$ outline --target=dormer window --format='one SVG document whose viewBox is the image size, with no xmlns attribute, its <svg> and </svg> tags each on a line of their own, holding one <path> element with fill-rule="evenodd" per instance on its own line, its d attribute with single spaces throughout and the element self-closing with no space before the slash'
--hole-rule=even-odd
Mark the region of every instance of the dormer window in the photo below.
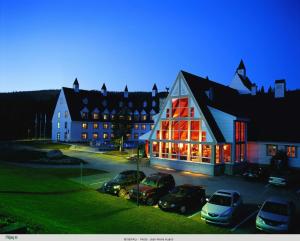
<svg viewBox="0 0 300 241">
<path fill-rule="evenodd" d="M 88 129 L 88 124 L 85 122 L 83 122 L 82 125 L 82 129 Z"/>
<path fill-rule="evenodd" d="M 93 119 L 98 120 L 99 118 L 99 113 L 93 113 Z"/>
<path fill-rule="evenodd" d="M 142 120 L 145 121 L 147 120 L 147 114 L 143 114 L 142 116 Z"/>
<path fill-rule="evenodd" d="M 82 100 L 83 104 L 87 105 L 88 104 L 88 100 L 89 99 L 85 98 Z"/>
<path fill-rule="evenodd" d="M 108 120 L 109 116 L 108 114 L 103 114 L 103 120 Z"/>
<path fill-rule="evenodd" d="M 115 115 L 113 114 L 111 114 L 111 120 L 114 120 L 115 119 Z"/>
<path fill-rule="evenodd" d="M 128 115 L 127 118 L 130 122 L 132 120 L 132 116 L 130 115 Z"/>
<path fill-rule="evenodd" d="M 88 119 L 88 112 L 83 112 L 81 113 L 82 119 Z"/>
<path fill-rule="evenodd" d="M 147 102 L 145 100 L 143 103 L 143 107 L 147 107 Z"/>
<path fill-rule="evenodd" d="M 57 114 L 57 118 L 60 119 L 61 113 L 59 111 Z"/>
</svg>

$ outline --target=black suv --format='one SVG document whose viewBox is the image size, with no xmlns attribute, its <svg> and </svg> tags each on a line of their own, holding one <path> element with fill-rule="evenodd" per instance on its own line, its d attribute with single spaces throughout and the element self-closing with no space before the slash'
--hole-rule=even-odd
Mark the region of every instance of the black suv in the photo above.
<svg viewBox="0 0 300 241">
<path fill-rule="evenodd" d="M 124 198 L 128 196 L 128 193 L 131 188 L 146 177 L 144 173 L 140 171 L 139 174 L 139 179 L 138 179 L 136 170 L 128 170 L 120 173 L 111 180 L 107 182 L 101 187 L 100 191 L 117 195 Z"/>
<path fill-rule="evenodd" d="M 139 185 L 139 200 L 144 203 L 148 205 L 155 205 L 161 197 L 165 195 L 171 190 L 175 187 L 175 182 L 173 177 L 171 174 L 161 173 L 154 173 L 144 179 Z M 130 199 L 136 199 L 138 192 L 138 188 L 136 184 L 130 191 L 129 193 Z"/>
<path fill-rule="evenodd" d="M 184 184 L 184 185 L 177 186 L 168 194 L 164 196 L 159 200 L 158 205 L 160 209 L 167 211 L 178 211 L 183 214 L 196 208 L 198 208 L 204 204 L 206 198 L 205 194 L 205 190 L 204 188 L 200 186 L 196 186 L 188 184 Z"/>
</svg>

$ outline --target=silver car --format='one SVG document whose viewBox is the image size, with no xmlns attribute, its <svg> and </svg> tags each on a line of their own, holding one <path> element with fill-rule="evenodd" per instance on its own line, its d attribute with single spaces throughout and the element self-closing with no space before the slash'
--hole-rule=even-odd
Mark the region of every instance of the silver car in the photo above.
<svg viewBox="0 0 300 241">
<path fill-rule="evenodd" d="M 201 211 L 201 219 L 202 219 L 209 223 L 217 224 L 226 226 L 231 224 L 233 219 L 237 212 L 237 211 L 241 206 L 243 202 L 240 193 L 236 191 L 232 190 L 220 190 L 216 192 L 207 200 L 207 202 L 203 207 Z"/>
<path fill-rule="evenodd" d="M 261 207 L 256 218 L 256 228 L 263 231 L 271 233 L 285 233 L 290 231 L 295 213 L 295 207 L 293 203 L 283 198 L 277 197 L 273 197 L 266 200 Z"/>
</svg>

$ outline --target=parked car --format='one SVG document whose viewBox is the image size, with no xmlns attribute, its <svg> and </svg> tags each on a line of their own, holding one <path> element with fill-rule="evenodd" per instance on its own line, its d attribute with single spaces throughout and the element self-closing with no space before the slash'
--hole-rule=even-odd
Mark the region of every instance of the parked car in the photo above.
<svg viewBox="0 0 300 241">
<path fill-rule="evenodd" d="M 193 208 L 198 207 L 205 202 L 205 189 L 202 188 L 204 187 L 186 184 L 184 185 L 176 186 L 170 193 L 164 196 L 159 200 L 158 205 L 160 209 L 167 211 L 178 211 L 183 214 L 192 209 Z"/>
<path fill-rule="evenodd" d="M 295 206 L 292 202 L 280 197 L 273 197 L 266 200 L 261 207 L 256 218 L 256 228 L 263 231 L 273 233 L 285 233 L 290 231 L 296 211 Z"/>
<path fill-rule="evenodd" d="M 282 172 L 283 171 L 272 172 L 271 174 L 268 181 L 271 184 L 277 186 L 290 186 L 296 183 L 297 178 L 296 174 L 291 172 L 292 171 L 288 171 Z"/>
<path fill-rule="evenodd" d="M 243 177 L 248 180 L 252 180 L 263 181 L 267 180 L 269 176 L 269 172 L 268 169 L 261 166 L 257 164 L 248 164 L 244 172 L 243 173 Z"/>
<path fill-rule="evenodd" d="M 232 190 L 220 190 L 216 192 L 208 199 L 207 198 L 207 203 L 202 207 L 201 214 L 201 218 L 207 222 L 208 223 L 210 223 L 222 225 L 227 226 L 225 225 L 230 225 L 232 222 L 243 202 L 241 196 L 239 192 Z"/>
<path fill-rule="evenodd" d="M 145 178 L 145 174 L 141 171 L 139 171 L 139 178 L 138 180 L 137 174 L 138 174 L 136 170 L 128 170 L 120 173 L 108 182 L 104 183 L 101 189 L 101 191 L 106 192 L 104 193 L 109 193 L 120 196 L 121 197 L 127 197 L 130 189 L 139 182 Z"/>
<path fill-rule="evenodd" d="M 161 173 L 154 173 L 144 179 L 139 185 L 140 186 L 135 185 L 130 191 L 129 193 L 130 199 L 137 199 L 137 194 L 138 196 L 140 201 L 148 205 L 155 205 L 161 197 L 165 195 L 175 187 L 175 181 L 172 175 L 171 174 Z"/>
</svg>

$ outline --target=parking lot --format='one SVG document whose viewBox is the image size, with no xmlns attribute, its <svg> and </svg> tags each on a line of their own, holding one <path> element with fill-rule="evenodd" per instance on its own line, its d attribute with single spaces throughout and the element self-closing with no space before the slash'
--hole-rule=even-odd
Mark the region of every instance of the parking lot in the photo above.
<svg viewBox="0 0 300 241">
<path fill-rule="evenodd" d="M 300 196 L 296 192 L 297 188 L 288 188 L 276 187 L 266 183 L 249 181 L 240 176 L 222 176 L 214 177 L 198 174 L 182 172 L 178 172 L 170 170 L 165 170 L 154 168 L 144 168 L 140 168 L 147 174 L 159 171 L 171 173 L 174 177 L 177 185 L 188 183 L 191 184 L 203 186 L 206 190 L 206 195 L 209 196 L 219 189 L 226 189 L 239 191 L 243 199 L 243 207 L 239 213 L 238 217 L 230 227 L 224 227 L 234 233 L 241 233 L 239 234 L 248 233 L 259 233 L 255 227 L 255 220 L 258 209 L 258 205 L 263 203 L 264 200 L 272 196 L 279 196 L 289 198 L 296 204 L 298 213 L 297 214 L 300 218 Z M 84 177 L 81 181 L 80 177 L 71 179 L 74 181 L 81 182 L 93 189 L 97 189 L 103 185 L 103 183 L 109 180 L 119 172 L 109 172 L 111 173 L 100 174 Z M 210 225 L 212 224 L 207 224 L 201 219 L 200 214 L 201 207 L 198 208 L 185 216 L 205 225 Z M 299 229 L 296 224 L 293 230 L 293 233 L 300 233 Z M 106 194 L 98 194 L 102 196 Z M 158 208 L 156 205 L 154 208 Z"/>
</svg>

